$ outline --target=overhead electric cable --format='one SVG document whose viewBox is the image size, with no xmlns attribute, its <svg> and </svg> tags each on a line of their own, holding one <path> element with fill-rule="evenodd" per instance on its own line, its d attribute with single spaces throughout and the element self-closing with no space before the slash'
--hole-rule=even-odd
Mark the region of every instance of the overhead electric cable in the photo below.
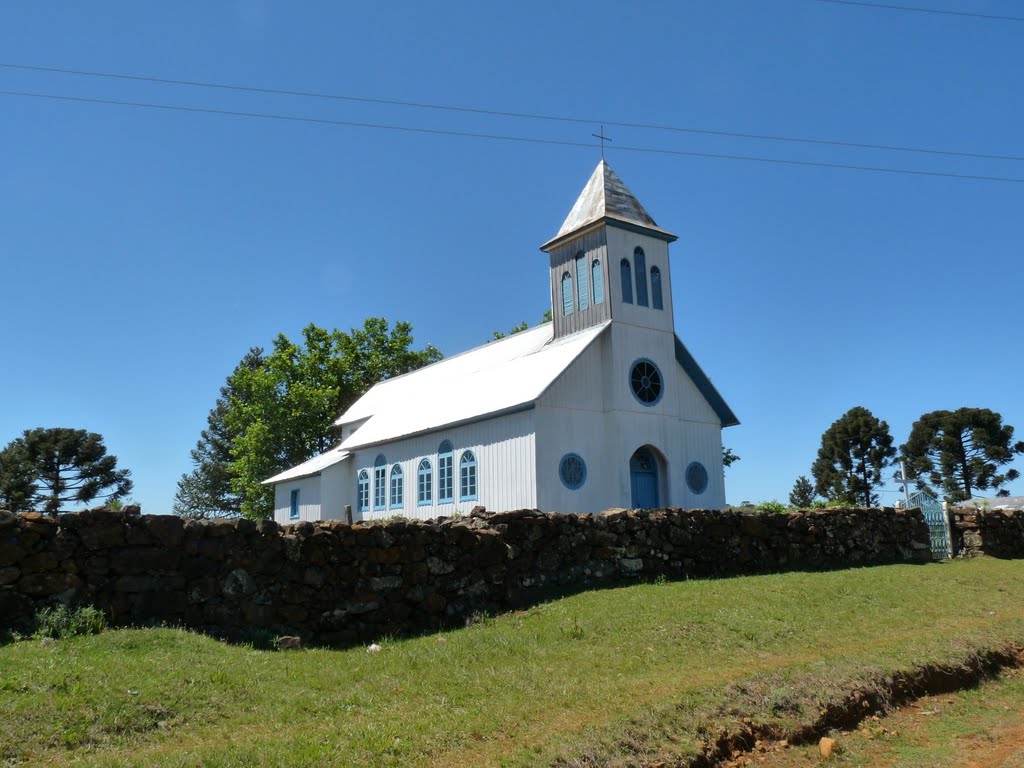
<svg viewBox="0 0 1024 768">
<path fill-rule="evenodd" d="M 579 147 L 597 149 L 597 144 L 593 143 L 418 127 L 298 116 L 141 102 L 19 91 L 0 90 L 0 96 L 9 96 L 84 103 L 251 118 L 414 133 L 551 145 Z M 940 177 L 970 180 L 1024 183 L 1024 178 L 972 175 L 945 172 L 901 169 L 885 167 L 761 157 L 757 156 L 712 153 L 644 147 L 616 146 L 616 150 L 620 151 L 733 160 L 775 164 L 865 171 L 920 176 Z"/>
<path fill-rule="evenodd" d="M 965 17 L 970 17 L 990 20 L 1024 22 L 1024 17 L 1020 17 L 985 14 L 975 12 L 959 11 L 887 4 L 871 2 L 864 0 L 815 0 L 819 2 L 843 5 L 857 6 L 888 10 Z"/>
<path fill-rule="evenodd" d="M 641 123 L 490 109 L 382 98 L 366 97 L 301 90 L 293 90 L 145 76 L 0 62 L 0 68 L 132 81 L 233 91 L 363 103 L 523 119 L 591 125 L 603 125 L 616 127 L 758 140 L 926 154 L 958 157 L 1012 161 L 1024 161 L 1024 156 L 1006 155 L 894 145 L 832 140 L 696 128 L 650 123 Z"/>
</svg>

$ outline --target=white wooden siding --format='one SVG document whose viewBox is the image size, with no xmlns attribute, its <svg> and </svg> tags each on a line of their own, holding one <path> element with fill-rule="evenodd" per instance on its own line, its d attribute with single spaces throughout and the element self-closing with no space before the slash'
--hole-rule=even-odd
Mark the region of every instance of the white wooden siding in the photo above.
<svg viewBox="0 0 1024 768">
<path fill-rule="evenodd" d="M 672 332 L 674 327 L 674 319 L 672 297 L 672 280 L 669 259 L 669 244 L 660 239 L 610 226 L 607 229 L 607 259 L 609 263 L 609 283 L 606 287 L 612 300 L 610 305 L 612 318 L 625 323 Z M 649 277 L 651 267 L 657 266 L 661 272 L 664 309 L 658 310 L 636 304 L 636 275 L 634 251 L 637 246 L 644 250 L 646 261 L 649 305 L 651 301 Z M 632 304 L 623 304 L 620 275 L 620 261 L 626 257 L 631 263 L 634 284 Z"/>
<path fill-rule="evenodd" d="M 275 503 L 274 520 L 280 524 L 287 524 L 305 520 L 312 521 L 321 519 L 320 515 L 321 505 L 321 479 L 319 475 L 278 483 L 275 487 Z M 291 498 L 291 490 L 300 490 L 299 503 L 299 517 L 293 520 L 290 516 Z"/>
<path fill-rule="evenodd" d="M 352 479 L 348 495 L 355 519 L 379 519 L 397 515 L 423 519 L 460 513 L 468 514 L 474 506 L 481 505 L 493 511 L 536 507 L 537 490 L 534 457 L 534 418 L 532 409 L 376 447 L 357 450 L 350 463 Z M 403 505 L 396 509 L 387 503 L 384 510 L 373 510 L 374 502 L 371 498 L 370 509 L 360 514 L 357 506 L 355 478 L 360 469 L 367 469 L 371 477 L 371 496 L 373 491 L 372 474 L 374 461 L 380 453 L 387 459 L 388 471 L 386 493 L 390 496 L 391 467 L 396 463 L 401 464 L 404 482 Z M 443 440 L 451 442 L 454 449 L 453 464 L 454 502 L 437 503 L 438 481 L 438 448 Z M 477 461 L 477 500 L 460 502 L 459 473 L 461 456 L 465 450 L 472 450 Z M 431 505 L 419 506 L 417 500 L 418 465 L 424 457 L 430 459 L 433 475 Z"/>
</svg>

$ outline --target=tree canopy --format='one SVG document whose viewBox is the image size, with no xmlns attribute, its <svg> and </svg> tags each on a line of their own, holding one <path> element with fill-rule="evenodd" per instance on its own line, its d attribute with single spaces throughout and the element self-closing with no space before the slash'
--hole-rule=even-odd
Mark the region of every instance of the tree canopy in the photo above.
<svg viewBox="0 0 1024 768">
<path fill-rule="evenodd" d="M 133 489 L 129 470 L 117 468 L 117 458 L 107 453 L 102 436 L 85 430 L 65 428 L 38 428 L 29 430 L 6 446 L 0 454 L 0 499 L 17 512 L 34 509 L 56 514 L 67 504 L 83 505 L 99 499 L 114 500 L 124 498 Z"/>
<path fill-rule="evenodd" d="M 916 478 L 917 487 L 933 491 L 940 489 L 949 503 L 969 500 L 976 491 L 997 488 L 1021 476 L 1016 469 L 1000 470 L 1012 461 L 1015 455 L 1024 453 L 1024 441 L 1013 442 L 1014 427 L 1003 424 L 1001 415 L 988 409 L 964 407 L 955 411 L 939 410 L 924 414 L 913 425 L 907 442 L 900 449 L 911 477 Z"/>
<path fill-rule="evenodd" d="M 813 505 L 816 495 L 814 486 L 806 476 L 800 475 L 795 482 L 794 486 L 789 495 L 789 501 L 791 505 L 799 509 L 808 509 Z"/>
<path fill-rule="evenodd" d="M 858 406 L 852 408 L 825 431 L 817 457 L 812 467 L 816 492 L 825 498 L 869 506 L 877 505 L 878 497 L 872 490 L 882 484 L 882 470 L 890 464 L 896 453 L 887 422 L 878 420 L 868 409 Z"/>
<path fill-rule="evenodd" d="M 329 331 L 310 323 L 302 332 L 302 342 L 295 344 L 282 333 L 273 341 L 273 349 L 255 366 L 240 364 L 228 381 L 223 424 L 231 440 L 230 488 L 240 498 L 239 509 L 244 516 L 258 519 L 271 516 L 273 509 L 273 489 L 260 484 L 267 478 L 329 449 L 338 439 L 333 423 L 353 402 L 377 382 L 411 371 L 443 357 L 433 345 L 414 351 L 411 324 L 399 321 L 392 329 L 384 318 L 369 318 L 361 328 Z"/>
<path fill-rule="evenodd" d="M 234 381 L 240 370 L 253 370 L 263 365 L 263 349 L 255 347 L 249 350 L 229 376 L 207 418 L 207 424 L 191 453 L 192 469 L 180 477 L 172 510 L 176 515 L 191 518 L 235 517 L 241 514 L 242 497 L 231 488 L 232 445 L 236 435 L 229 429 L 225 419 L 234 389 Z"/>
</svg>

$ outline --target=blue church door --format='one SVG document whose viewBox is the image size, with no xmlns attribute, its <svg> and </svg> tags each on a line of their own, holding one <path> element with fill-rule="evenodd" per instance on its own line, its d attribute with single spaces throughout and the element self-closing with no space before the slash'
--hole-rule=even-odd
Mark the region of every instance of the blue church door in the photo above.
<svg viewBox="0 0 1024 768">
<path fill-rule="evenodd" d="M 649 509 L 659 507 L 659 488 L 657 462 L 650 450 L 646 448 L 640 448 L 635 452 L 630 460 L 631 494 L 631 506 L 635 509 Z"/>
</svg>

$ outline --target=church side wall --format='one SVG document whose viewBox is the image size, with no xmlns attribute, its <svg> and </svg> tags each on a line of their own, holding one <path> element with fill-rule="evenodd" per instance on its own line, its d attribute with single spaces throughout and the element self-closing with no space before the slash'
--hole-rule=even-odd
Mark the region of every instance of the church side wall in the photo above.
<svg viewBox="0 0 1024 768">
<path fill-rule="evenodd" d="M 275 500 L 274 521 L 282 524 L 299 521 L 315 521 L 320 519 L 321 497 L 321 479 L 319 475 L 313 476 L 280 483 L 275 486 Z M 292 490 L 299 490 L 299 515 L 297 520 L 290 519 L 290 508 L 291 494 Z"/>
<path fill-rule="evenodd" d="M 356 450 L 351 461 L 352 481 L 347 492 L 355 520 L 384 519 L 395 516 L 424 519 L 468 513 L 476 506 L 481 505 L 493 510 L 537 507 L 536 475 L 534 459 L 534 412 L 530 410 L 482 421 L 390 443 L 385 446 L 371 447 Z M 369 511 L 359 513 L 356 497 L 356 478 L 360 469 L 366 469 L 371 477 L 371 495 L 374 462 L 379 454 L 386 458 L 389 494 L 392 466 L 397 463 L 401 466 L 404 484 L 403 505 L 392 508 L 388 502 L 383 509 L 375 509 L 372 500 Z M 454 502 L 437 503 L 438 477 L 438 448 L 443 440 L 451 441 L 454 451 Z M 471 449 L 477 460 L 478 493 L 476 500 L 460 501 L 459 464 L 462 453 Z M 417 468 L 424 457 L 430 461 L 433 474 L 432 504 L 419 506 L 417 499 Z"/>
<path fill-rule="evenodd" d="M 321 474 L 321 496 L 320 519 L 329 520 L 346 520 L 345 506 L 352 503 L 350 488 L 354 485 L 355 480 L 352 461 L 349 459 L 338 463 L 324 469 Z"/>
</svg>

